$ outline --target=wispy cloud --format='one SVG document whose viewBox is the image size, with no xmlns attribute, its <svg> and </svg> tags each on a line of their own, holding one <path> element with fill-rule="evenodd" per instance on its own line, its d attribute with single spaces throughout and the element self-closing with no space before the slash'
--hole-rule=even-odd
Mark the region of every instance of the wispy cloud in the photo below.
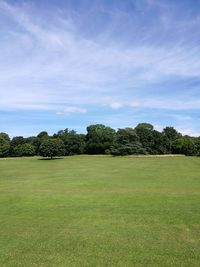
<svg viewBox="0 0 200 267">
<path fill-rule="evenodd" d="M 113 109 L 118 109 L 122 107 L 124 105 L 122 103 L 118 102 L 114 102 L 116 101 L 110 103 L 110 107 Z"/>
<path fill-rule="evenodd" d="M 55 113 L 58 115 L 63 115 L 73 113 L 86 113 L 87 111 L 86 109 L 78 107 L 72 106 L 70 106 L 66 108 L 62 111 L 59 111 Z"/>
</svg>

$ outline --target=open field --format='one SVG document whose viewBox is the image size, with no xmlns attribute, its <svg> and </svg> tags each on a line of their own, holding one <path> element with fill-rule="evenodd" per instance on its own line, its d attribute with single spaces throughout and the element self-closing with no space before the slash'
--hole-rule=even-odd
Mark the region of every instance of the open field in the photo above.
<svg viewBox="0 0 200 267">
<path fill-rule="evenodd" d="M 35 267 L 98 266 L 121 266 L 160 267 L 164 266 L 191 267 L 200 266 L 200 158 L 191 157 L 157 158 L 140 158 L 86 157 L 77 156 L 54 160 L 39 160 L 35 158 L 0 159 L 0 267 Z"/>
</svg>

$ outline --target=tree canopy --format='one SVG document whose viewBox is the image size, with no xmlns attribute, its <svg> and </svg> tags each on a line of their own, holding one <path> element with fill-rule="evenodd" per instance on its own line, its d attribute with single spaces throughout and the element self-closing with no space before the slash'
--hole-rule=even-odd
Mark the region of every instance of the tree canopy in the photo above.
<svg viewBox="0 0 200 267">
<path fill-rule="evenodd" d="M 82 154 L 101 154 L 124 155 L 157 154 L 183 154 L 187 156 L 200 156 L 200 137 L 193 137 L 181 134 L 173 127 L 165 127 L 162 132 L 155 130 L 153 125 L 148 123 L 140 123 L 134 128 L 121 128 L 116 130 L 102 124 L 88 125 L 86 134 L 81 134 L 67 128 L 51 135 L 50 135 L 45 131 L 40 132 L 37 136 L 24 137 L 22 136 L 15 136 L 11 140 L 7 133 L 0 133 L 0 157 L 40 156 L 52 158 L 59 156 L 66 156 Z"/>
<path fill-rule="evenodd" d="M 65 155 L 65 151 L 64 144 L 62 140 L 58 138 L 46 138 L 41 144 L 39 150 L 39 155 L 43 157 L 48 157 L 52 159 L 54 157 L 63 156 Z"/>
</svg>

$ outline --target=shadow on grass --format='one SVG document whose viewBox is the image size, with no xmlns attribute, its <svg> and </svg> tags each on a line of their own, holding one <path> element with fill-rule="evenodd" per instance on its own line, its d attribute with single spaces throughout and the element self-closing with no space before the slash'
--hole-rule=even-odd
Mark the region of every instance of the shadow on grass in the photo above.
<svg viewBox="0 0 200 267">
<path fill-rule="evenodd" d="M 65 158 L 61 157 L 54 157 L 52 158 L 38 158 L 38 160 L 42 160 L 46 161 L 53 160 L 60 160 Z"/>
</svg>

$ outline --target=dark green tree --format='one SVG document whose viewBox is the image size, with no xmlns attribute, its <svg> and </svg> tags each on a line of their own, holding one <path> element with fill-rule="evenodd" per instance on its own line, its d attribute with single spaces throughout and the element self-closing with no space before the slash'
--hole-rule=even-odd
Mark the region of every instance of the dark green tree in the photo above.
<svg viewBox="0 0 200 267">
<path fill-rule="evenodd" d="M 39 155 L 43 157 L 47 157 L 52 159 L 53 157 L 64 156 L 65 154 L 65 149 L 63 141 L 61 139 L 51 138 L 46 138 L 41 144 L 39 150 Z"/>
<path fill-rule="evenodd" d="M 173 153 L 173 148 L 172 150 L 173 144 L 175 141 L 176 140 L 181 137 L 181 135 L 177 130 L 172 127 L 167 127 L 165 129 L 164 127 L 162 134 L 165 136 L 166 140 L 167 144 L 168 142 L 168 153 Z"/>
<path fill-rule="evenodd" d="M 173 142 L 172 150 L 174 154 L 183 154 L 187 156 L 190 156 L 197 155 L 198 151 L 194 141 L 189 137 L 188 136 L 184 136 L 177 139 Z"/>
<path fill-rule="evenodd" d="M 197 137 L 197 139 L 196 137 L 194 141 L 195 143 L 197 156 L 200 156 L 200 137 Z"/>
<path fill-rule="evenodd" d="M 97 124 L 95 125 L 91 125 L 87 127 L 86 144 L 86 152 L 89 154 L 104 154 L 110 149 L 114 142 L 116 133 L 115 130 L 109 127 L 107 127 L 101 124 Z"/>
<path fill-rule="evenodd" d="M 153 130 L 153 126 L 151 124 L 147 123 L 139 123 L 135 128 L 136 133 L 139 138 L 140 143 L 141 143 L 143 148 L 144 148 L 147 153 L 152 154 L 154 153 L 154 141 Z"/>
<path fill-rule="evenodd" d="M 8 134 L 3 132 L 1 132 L 0 135 L 0 137 L 2 137 L 8 141 L 10 142 L 10 138 Z"/>
<path fill-rule="evenodd" d="M 13 137 L 10 144 L 10 153 L 9 151 L 10 156 L 15 156 L 15 151 L 14 153 L 15 147 L 16 147 L 18 146 L 26 143 L 26 139 L 22 136 L 15 136 L 17 137 Z"/>
<path fill-rule="evenodd" d="M 23 157 L 34 156 L 35 154 L 35 150 L 34 146 L 28 143 L 24 143 L 26 144 L 17 145 L 19 146 L 14 147 L 13 154 L 14 156 L 19 157 Z"/>
<path fill-rule="evenodd" d="M 164 135 L 158 131 L 154 130 L 153 131 L 153 144 L 151 150 L 153 151 L 150 153 L 155 154 L 166 154 L 170 153 L 170 144 L 168 138 Z"/>
<path fill-rule="evenodd" d="M 85 152 L 86 142 L 86 138 L 84 134 L 77 134 L 74 130 L 70 130 L 66 129 L 64 131 L 60 131 L 56 134 L 54 134 L 55 139 L 56 138 L 60 138 L 64 143 L 65 147 L 66 155 L 71 155 L 82 154 Z"/>
<path fill-rule="evenodd" d="M 0 157 L 5 157 L 9 156 L 10 146 L 10 141 L 6 139 L 4 135 L 0 135 Z"/>
<path fill-rule="evenodd" d="M 135 130 L 131 128 L 126 128 L 124 129 L 118 129 L 117 134 L 116 132 L 116 137 L 114 145 L 111 147 L 110 152 L 113 155 L 122 155 L 146 154 L 146 152 L 143 148 L 141 143 L 140 142 Z"/>
<path fill-rule="evenodd" d="M 40 132 L 37 136 L 38 138 L 43 140 L 44 139 L 49 137 L 48 133 L 45 131 Z"/>
<path fill-rule="evenodd" d="M 35 155 L 38 155 L 38 153 L 41 142 L 40 138 L 33 136 L 26 138 L 26 143 L 30 144 L 34 147 L 35 153 Z"/>
</svg>

